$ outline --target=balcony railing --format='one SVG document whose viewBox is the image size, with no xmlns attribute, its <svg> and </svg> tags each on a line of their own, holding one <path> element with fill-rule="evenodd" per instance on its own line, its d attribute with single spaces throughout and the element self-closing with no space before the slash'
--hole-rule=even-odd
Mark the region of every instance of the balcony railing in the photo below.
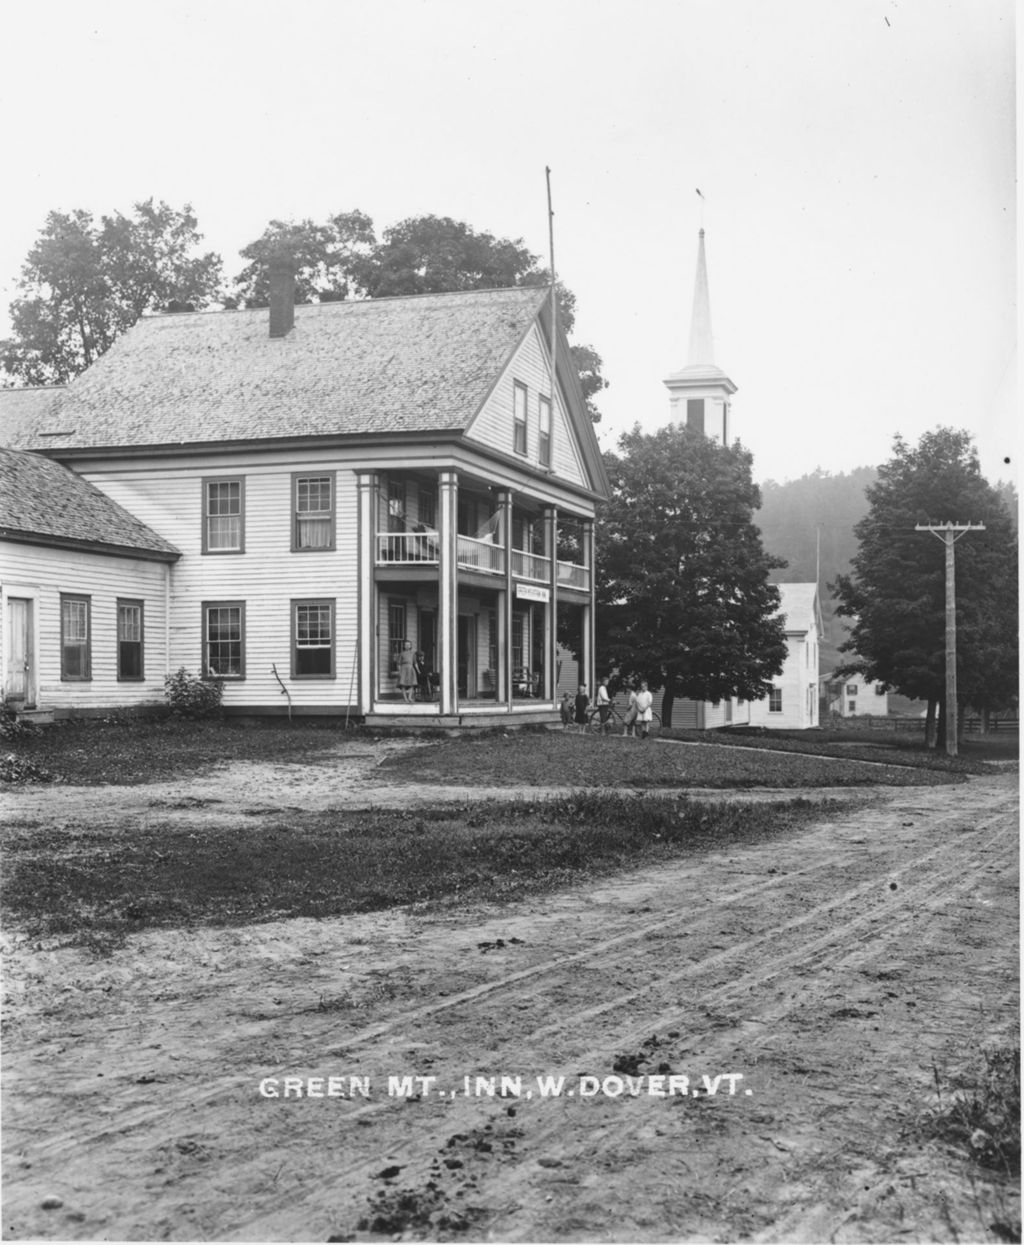
<svg viewBox="0 0 1024 1245">
<path fill-rule="evenodd" d="M 551 566 L 550 558 L 515 549 L 512 552 L 512 572 L 515 577 L 545 583 L 550 582 Z"/>
<path fill-rule="evenodd" d="M 482 540 L 459 534 L 457 538 L 457 560 L 459 567 L 487 573 L 504 574 L 505 567 L 504 548 L 488 540 Z"/>
<path fill-rule="evenodd" d="M 440 535 L 437 531 L 426 530 L 421 532 L 385 533 L 377 535 L 377 563 L 389 565 L 434 565 L 438 564 Z"/>
<path fill-rule="evenodd" d="M 558 571 L 558 583 L 562 586 L 584 590 L 588 590 L 590 586 L 590 576 L 588 567 L 570 562 L 559 561 L 557 565 Z"/>
<path fill-rule="evenodd" d="M 392 566 L 437 566 L 439 559 L 440 534 L 433 529 L 419 532 L 382 533 L 377 536 L 377 564 Z M 457 538 L 457 561 L 460 568 L 502 576 L 505 571 L 505 549 L 493 542 L 459 534 Z M 521 550 L 512 550 L 512 573 L 517 578 L 546 584 L 550 581 L 551 559 Z M 570 562 L 558 561 L 558 584 L 586 591 L 590 586 L 590 568 Z"/>
</svg>

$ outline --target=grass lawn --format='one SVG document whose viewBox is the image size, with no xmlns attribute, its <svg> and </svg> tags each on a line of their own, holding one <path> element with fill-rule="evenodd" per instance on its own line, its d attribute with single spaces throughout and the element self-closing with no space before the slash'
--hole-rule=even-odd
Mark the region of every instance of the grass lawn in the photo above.
<svg viewBox="0 0 1024 1245">
<path fill-rule="evenodd" d="M 884 764 L 867 765 L 839 753 L 834 760 L 799 754 L 792 750 L 760 750 L 759 741 L 747 740 L 747 748 L 719 745 L 689 746 L 679 743 L 551 732 L 524 732 L 449 739 L 386 759 L 379 771 L 388 782 L 403 781 L 426 784 L 653 788 L 686 786 L 712 788 L 928 785 L 959 781 L 965 769 L 936 765 L 928 755 L 876 753 L 872 758 Z"/>
<path fill-rule="evenodd" d="M 102 950 L 147 927 L 229 926 L 291 917 L 331 917 L 413 903 L 463 900 L 501 901 L 629 867 L 736 844 L 773 840 L 822 815 L 824 806 L 800 800 L 768 805 L 706 803 L 688 800 L 660 800 L 619 793 L 589 793 L 553 800 L 447 806 L 436 810 L 296 813 L 250 828 L 197 827 L 173 823 L 142 827 L 16 822 L 4 826 L 0 905 L 6 927 Z"/>
<path fill-rule="evenodd" d="M 253 725 L 224 721 L 194 722 L 169 717 L 157 719 L 135 719 L 94 722 L 68 721 L 20 732 L 0 742 L 0 760 L 9 755 L 22 765 L 45 771 L 55 780 L 77 785 L 132 785 L 159 781 L 209 770 L 222 763 L 234 760 L 309 763 L 354 735 L 332 726 L 291 725 L 277 721 Z"/>
<path fill-rule="evenodd" d="M 711 787 L 913 785 L 953 781 L 966 774 L 987 772 L 985 764 L 971 755 L 972 745 L 955 761 L 889 736 L 863 743 L 863 731 L 852 740 L 822 732 L 752 736 L 727 732 L 676 734 L 672 737 L 709 746 L 683 747 L 664 742 L 530 730 L 510 733 L 498 731 L 441 740 L 394 756 L 381 767 L 389 782 L 642 788 L 672 786 Z M 67 723 L 17 732 L 0 742 L 0 783 L 49 780 L 88 785 L 134 785 L 203 773 L 230 761 L 330 764 L 334 749 L 371 738 L 362 729 L 280 722 L 244 724 L 229 720 L 201 723 L 167 719 Z M 1003 755 L 1016 756 L 1016 737 L 999 740 Z M 884 767 L 855 764 L 858 759 L 882 762 Z M 813 753 L 835 756 L 835 761 L 818 759 Z"/>
</svg>

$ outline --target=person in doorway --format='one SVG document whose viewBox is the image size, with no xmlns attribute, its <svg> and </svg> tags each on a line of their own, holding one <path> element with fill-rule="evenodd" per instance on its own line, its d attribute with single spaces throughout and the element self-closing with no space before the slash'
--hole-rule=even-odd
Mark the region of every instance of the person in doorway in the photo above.
<svg viewBox="0 0 1024 1245">
<path fill-rule="evenodd" d="M 587 712 L 590 702 L 585 685 L 580 684 L 575 699 L 575 708 L 574 721 L 581 731 L 584 730 L 587 724 Z"/>
<path fill-rule="evenodd" d="M 612 707 L 607 685 L 607 679 L 602 679 L 599 684 L 596 698 L 602 734 L 607 734 L 610 730 Z"/>
<path fill-rule="evenodd" d="M 646 681 L 642 681 L 636 698 L 637 710 L 637 718 L 641 731 L 641 737 L 645 739 L 649 738 L 650 725 L 653 715 L 652 710 L 653 696 L 649 689 Z"/>
<path fill-rule="evenodd" d="M 398 659 L 398 687 L 405 703 L 413 703 L 413 694 L 417 685 L 416 662 L 411 641 L 405 640 Z"/>
<path fill-rule="evenodd" d="M 432 700 L 431 675 L 430 667 L 427 662 L 425 652 L 421 650 L 416 653 L 415 668 L 420 700 L 426 702 Z"/>
</svg>

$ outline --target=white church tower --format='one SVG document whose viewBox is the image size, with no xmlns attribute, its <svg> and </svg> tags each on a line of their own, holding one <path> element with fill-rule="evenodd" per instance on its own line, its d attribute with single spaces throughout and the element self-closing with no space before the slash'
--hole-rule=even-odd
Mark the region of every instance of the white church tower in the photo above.
<svg viewBox="0 0 1024 1245">
<path fill-rule="evenodd" d="M 687 365 L 664 380 L 670 395 L 670 417 L 673 422 L 682 422 L 725 445 L 731 443 L 730 398 L 737 388 L 724 371 L 715 364 L 705 250 L 705 230 L 700 228 Z"/>
</svg>

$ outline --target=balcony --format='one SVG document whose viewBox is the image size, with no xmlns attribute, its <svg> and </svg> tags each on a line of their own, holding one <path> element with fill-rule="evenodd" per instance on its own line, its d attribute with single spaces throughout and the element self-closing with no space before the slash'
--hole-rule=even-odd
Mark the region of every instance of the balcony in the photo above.
<svg viewBox="0 0 1024 1245">
<path fill-rule="evenodd" d="M 558 561 L 557 566 L 558 577 L 557 581 L 560 586 L 586 591 L 590 589 L 590 575 L 588 567 L 578 564 L 562 561 Z"/>
<path fill-rule="evenodd" d="M 434 529 L 416 532 L 382 533 L 377 536 L 376 565 L 381 566 L 436 567 L 439 561 L 440 533 Z M 485 574 L 500 576 L 505 574 L 505 549 L 489 540 L 483 540 L 461 534 L 457 536 L 456 555 L 459 568 Z M 512 574 L 517 579 L 544 584 L 550 583 L 551 558 L 521 550 L 512 550 Z M 588 591 L 590 587 L 590 572 L 588 567 L 571 562 L 557 561 L 557 581 L 560 586 L 581 591 Z"/>
<path fill-rule="evenodd" d="M 534 554 L 521 550 L 513 549 L 512 554 L 512 573 L 515 578 L 544 583 L 550 583 L 551 567 L 551 560 L 547 557 Z"/>
<path fill-rule="evenodd" d="M 440 535 L 437 531 L 425 530 L 420 532 L 382 533 L 377 536 L 377 565 L 410 565 L 414 566 L 437 565 L 439 558 Z"/>
<path fill-rule="evenodd" d="M 503 547 L 488 540 L 483 540 L 460 534 L 457 538 L 457 562 L 459 567 L 491 574 L 503 575 L 505 570 L 505 552 Z"/>
</svg>

